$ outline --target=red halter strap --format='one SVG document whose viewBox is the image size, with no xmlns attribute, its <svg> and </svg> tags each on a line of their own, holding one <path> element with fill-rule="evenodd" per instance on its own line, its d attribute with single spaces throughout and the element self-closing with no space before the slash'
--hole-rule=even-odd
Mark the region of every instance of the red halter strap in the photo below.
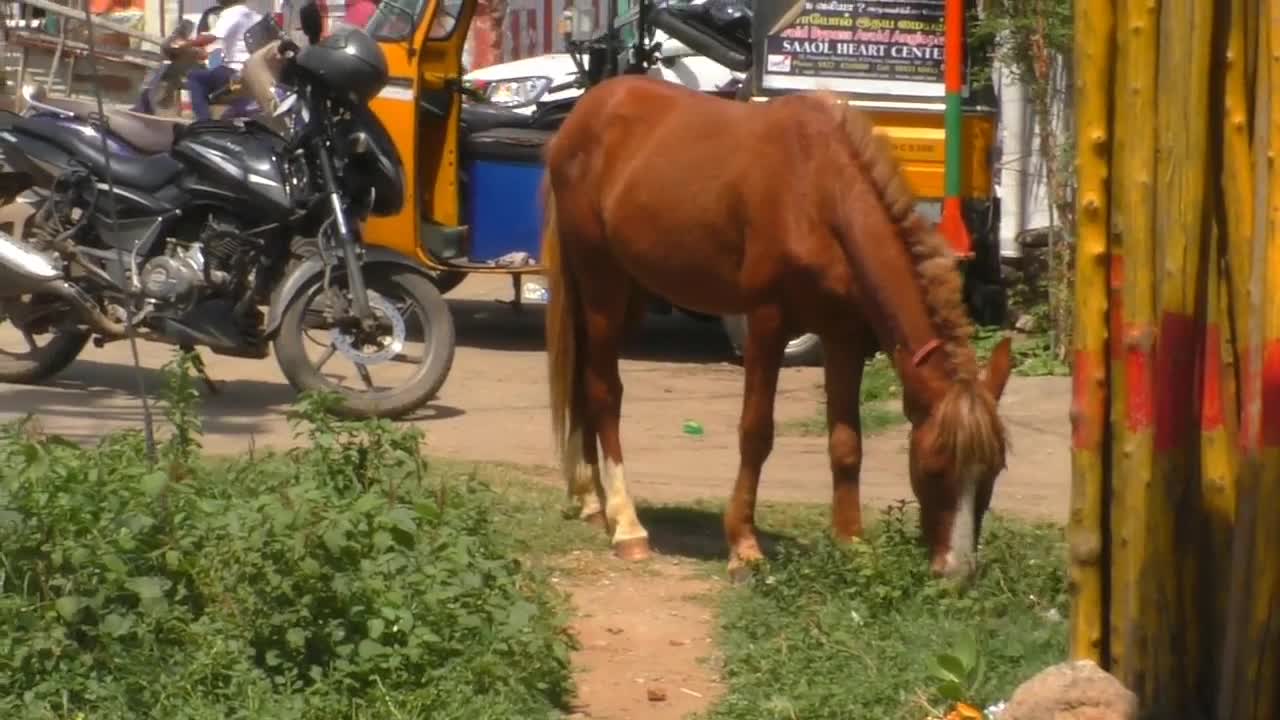
<svg viewBox="0 0 1280 720">
<path fill-rule="evenodd" d="M 933 352 L 942 346 L 942 341 L 935 337 L 923 345 L 912 357 L 912 364 L 915 368 L 921 366 Z"/>
</svg>

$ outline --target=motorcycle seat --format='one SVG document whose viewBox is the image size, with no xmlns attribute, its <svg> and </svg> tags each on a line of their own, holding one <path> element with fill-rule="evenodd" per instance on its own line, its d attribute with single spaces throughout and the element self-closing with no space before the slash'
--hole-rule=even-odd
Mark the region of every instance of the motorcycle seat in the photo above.
<svg viewBox="0 0 1280 720">
<path fill-rule="evenodd" d="M 176 130 L 189 124 L 188 120 L 150 115 L 129 110 L 116 110 L 107 112 L 110 129 L 126 141 L 144 153 L 153 154 L 169 152 L 174 142 Z"/>
<path fill-rule="evenodd" d="M 144 192 L 154 192 L 172 182 L 184 168 L 177 160 L 167 154 L 137 154 L 112 153 L 109 159 L 109 173 L 100 138 L 85 134 L 79 129 L 69 126 L 51 117 L 20 118 L 13 126 L 14 130 L 43 140 L 64 150 L 85 164 L 96 175 L 103 178 L 109 177 L 115 183 Z"/>
<path fill-rule="evenodd" d="M 150 154 L 165 153 L 173 146 L 176 126 L 184 126 L 190 122 L 186 120 L 145 114 L 126 109 L 106 108 L 106 114 L 110 129 L 118 136 L 141 152 Z M 47 97 L 40 101 L 46 105 L 73 113 L 79 117 L 86 118 L 99 112 L 96 101 L 83 100 L 61 97 L 55 98 Z"/>
</svg>

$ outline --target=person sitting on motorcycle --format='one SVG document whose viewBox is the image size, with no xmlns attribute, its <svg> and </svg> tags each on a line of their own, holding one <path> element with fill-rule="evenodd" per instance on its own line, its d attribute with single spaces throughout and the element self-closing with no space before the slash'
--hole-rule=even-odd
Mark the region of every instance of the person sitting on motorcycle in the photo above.
<svg viewBox="0 0 1280 720">
<path fill-rule="evenodd" d="M 262 18 L 261 14 L 245 5 L 245 0 L 218 0 L 223 9 L 209 33 L 199 35 L 189 42 L 190 47 L 205 47 L 217 43 L 223 51 L 222 63 L 212 68 L 191 71 L 187 78 L 187 86 L 190 94 L 193 113 L 198 120 L 211 119 L 209 104 L 211 95 L 228 84 L 249 58 L 250 54 L 245 46 L 244 33 Z"/>
</svg>

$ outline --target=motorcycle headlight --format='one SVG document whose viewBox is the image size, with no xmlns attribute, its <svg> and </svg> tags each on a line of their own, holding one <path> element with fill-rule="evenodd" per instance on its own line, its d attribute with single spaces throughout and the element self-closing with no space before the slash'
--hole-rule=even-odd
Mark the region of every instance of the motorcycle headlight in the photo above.
<svg viewBox="0 0 1280 720">
<path fill-rule="evenodd" d="M 372 141 L 367 133 L 362 131 L 357 131 L 350 134 L 348 138 L 348 151 L 352 154 L 362 154 L 368 152 L 372 146 Z"/>
<path fill-rule="evenodd" d="M 535 103 L 550 88 L 551 80 L 547 77 L 525 77 L 493 81 L 487 84 L 484 89 L 485 95 L 489 102 L 498 105 L 508 107 L 521 107 Z"/>
</svg>

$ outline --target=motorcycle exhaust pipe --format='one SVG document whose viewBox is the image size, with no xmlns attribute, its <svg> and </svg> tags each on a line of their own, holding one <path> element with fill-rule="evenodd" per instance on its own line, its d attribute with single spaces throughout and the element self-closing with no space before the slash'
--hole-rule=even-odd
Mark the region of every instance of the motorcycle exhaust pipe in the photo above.
<svg viewBox="0 0 1280 720">
<path fill-rule="evenodd" d="M 95 302 L 81 289 L 64 278 L 59 268 L 46 257 L 25 247 L 5 232 L 0 231 L 0 297 L 16 297 L 27 294 L 50 294 L 70 303 L 83 321 L 95 331 L 103 335 L 118 337 L 125 334 L 125 325 L 109 318 L 98 309 Z"/>
</svg>

